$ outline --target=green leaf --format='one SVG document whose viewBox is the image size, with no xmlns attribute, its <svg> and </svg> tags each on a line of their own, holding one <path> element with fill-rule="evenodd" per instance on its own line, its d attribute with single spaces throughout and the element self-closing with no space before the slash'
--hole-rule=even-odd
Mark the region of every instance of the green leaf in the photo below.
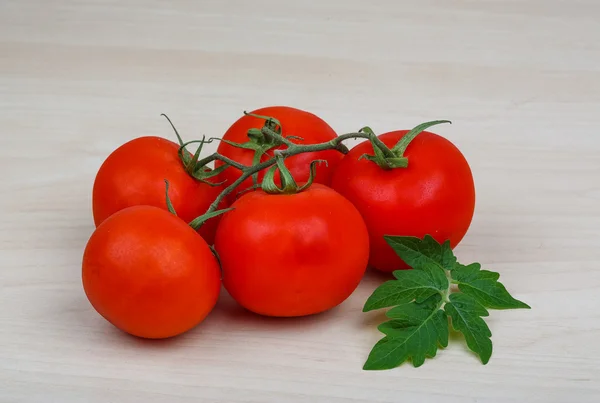
<svg viewBox="0 0 600 403">
<path fill-rule="evenodd" d="M 391 319 L 394 319 L 394 322 L 400 322 L 407 325 L 412 325 L 423 322 L 437 306 L 441 305 L 442 296 L 439 294 L 435 294 L 421 302 L 411 302 L 399 305 L 387 311 L 386 316 Z"/>
<path fill-rule="evenodd" d="M 411 359 L 415 367 L 422 365 L 427 357 L 435 357 L 438 346 L 445 347 L 448 343 L 448 318 L 451 318 L 454 329 L 463 333 L 469 348 L 476 353 L 484 364 L 489 361 L 492 353 L 491 331 L 483 319 L 489 315 L 486 308 L 505 309 L 530 307 L 526 304 L 513 298 L 499 281 L 499 273 L 483 270 L 477 262 L 467 266 L 457 262 L 448 241 L 441 244 L 427 234 L 423 239 L 400 236 L 384 236 L 385 240 L 412 269 L 394 271 L 395 280 L 387 281 L 377 288 L 366 302 L 363 311 L 367 311 L 394 306 L 385 314 L 390 320 L 377 327 L 385 335 L 373 348 L 363 368 L 367 370 L 392 369 Z M 461 292 L 451 293 L 450 280 L 456 284 Z"/>
<path fill-rule="evenodd" d="M 530 309 L 530 306 L 512 297 L 506 289 L 503 284 L 498 281 L 499 277 L 498 273 L 485 270 L 480 270 L 481 266 L 479 263 L 473 263 L 467 266 L 457 263 L 451 274 L 453 282 L 457 284 L 460 291 L 472 297 L 478 302 L 485 307 L 493 309 L 508 309 L 523 308 Z"/>
<path fill-rule="evenodd" d="M 393 280 L 387 281 L 374 290 L 372 294 L 367 300 L 363 308 L 363 312 L 367 312 L 373 310 L 411 302 L 414 300 L 421 302 L 433 295 L 439 293 L 448 289 L 449 284 L 447 279 L 443 270 L 435 267 L 429 271 L 419 270 L 409 270 L 395 271 L 394 274 L 397 280 Z"/>
<path fill-rule="evenodd" d="M 487 364 L 492 354 L 492 343 L 490 338 L 492 334 L 485 321 L 480 317 L 489 315 L 488 312 L 477 300 L 470 296 L 462 293 L 454 293 L 449 296 L 450 301 L 444 306 L 445 311 L 452 321 L 452 327 L 463 334 L 469 348 L 479 356 L 483 364 Z"/>
<path fill-rule="evenodd" d="M 421 303 L 414 302 L 401 305 L 389 311 L 388 316 L 395 319 L 382 324 L 377 328 L 386 335 L 374 346 L 363 368 L 367 370 L 379 370 L 395 368 L 410 358 L 415 367 L 421 366 L 427 357 L 435 357 L 439 345 L 446 347 L 448 343 L 448 322 L 446 313 L 440 309 L 442 297 L 437 293 Z"/>
<path fill-rule="evenodd" d="M 444 270 L 444 266 L 454 265 L 456 261 L 450 249 L 449 243 L 439 244 L 432 238 L 428 236 L 423 240 L 413 237 L 404 237 L 386 236 L 385 239 L 405 262 L 413 267 L 413 270 L 398 270 L 393 273 L 397 281 L 392 280 L 384 283 L 376 289 L 366 302 L 363 310 L 364 312 L 410 302 L 414 300 L 421 302 L 433 295 L 442 293 L 448 289 L 449 283 Z"/>
<path fill-rule="evenodd" d="M 417 269 L 424 269 L 434 266 L 447 270 L 453 270 L 456 263 L 456 258 L 453 253 L 449 241 L 445 241 L 443 244 L 439 244 L 432 236 L 426 235 L 422 240 L 416 237 L 398 236 L 392 236 L 386 235 L 384 238 L 402 260 L 411 267 Z"/>
</svg>

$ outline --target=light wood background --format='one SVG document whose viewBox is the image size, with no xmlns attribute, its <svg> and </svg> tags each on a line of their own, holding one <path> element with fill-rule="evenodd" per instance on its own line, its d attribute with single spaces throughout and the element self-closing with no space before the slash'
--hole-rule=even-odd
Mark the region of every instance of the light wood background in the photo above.
<svg viewBox="0 0 600 403">
<path fill-rule="evenodd" d="M 595 0 L 430 0 L 408 1 L 310 0 L 294 1 L 48 1 L 2 0 L 0 12 L 0 402 L 37 402 L 41 403 L 178 402 L 599 402 L 600 392 L 600 3 Z M 382 315 L 361 313 L 361 305 L 382 278 L 371 273 L 343 306 L 320 316 L 291 320 L 265 319 L 242 311 L 225 295 L 207 321 L 182 337 L 154 343 L 122 335 L 96 314 L 84 296 L 79 275 L 82 250 L 93 229 L 90 202 L 94 174 L 105 157 L 121 143 L 140 135 L 174 136 L 160 113 L 167 112 L 187 139 L 220 135 L 246 109 L 284 103 L 322 115 L 340 134 L 369 125 L 379 132 L 411 127 L 426 120 L 448 118 L 455 124 L 435 129 L 458 145 L 471 163 L 477 185 L 477 214 L 466 238 L 456 251 L 462 262 L 479 261 L 500 274 L 511 293 L 533 306 L 531 311 L 493 311 L 489 319 L 495 351 L 488 366 L 483 366 L 459 338 L 418 370 L 406 365 L 392 371 L 364 372 L 360 368 L 379 335 L 376 329 Z"/>
</svg>

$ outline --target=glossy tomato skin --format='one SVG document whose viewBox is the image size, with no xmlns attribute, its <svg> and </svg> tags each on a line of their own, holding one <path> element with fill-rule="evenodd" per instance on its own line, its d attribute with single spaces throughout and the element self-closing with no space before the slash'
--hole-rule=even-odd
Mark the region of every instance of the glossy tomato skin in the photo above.
<svg viewBox="0 0 600 403">
<path fill-rule="evenodd" d="M 473 216 L 475 204 L 475 190 L 472 174 L 468 163 L 460 151 L 449 140 L 430 132 L 422 132 L 409 145 L 404 155 L 409 159 L 408 167 L 385 170 L 367 159 L 358 159 L 363 154 L 374 154 L 370 141 L 361 143 L 350 151 L 339 164 L 332 181 L 332 187 L 351 201 L 361 213 L 369 229 L 371 250 L 370 255 L 370 266 L 385 272 L 409 268 L 384 240 L 383 235 L 411 236 L 422 237 L 429 234 L 439 242 L 449 241 L 454 248 L 466 234 Z M 383 134 L 378 137 L 391 149 L 407 131 L 403 130 Z"/>
<path fill-rule="evenodd" d="M 221 259 L 224 286 L 235 300 L 246 309 L 262 315 L 282 317 L 302 316 L 323 312 L 340 304 L 356 289 L 365 271 L 368 260 L 368 234 L 364 222 L 356 208 L 347 200 L 331 189 L 323 185 L 313 184 L 308 190 L 292 195 L 269 195 L 260 191 L 245 194 L 233 204 L 234 210 L 224 216 L 217 231 L 215 247 Z"/>
<path fill-rule="evenodd" d="M 285 106 L 272 106 L 251 111 L 254 114 L 273 117 L 279 120 L 283 129 L 282 134 L 286 137 L 291 135 L 302 137 L 303 140 L 290 139 L 292 142 L 300 144 L 315 144 L 329 141 L 337 137 L 336 133 L 325 121 L 313 114 L 302 110 Z M 318 159 L 326 160 L 328 164 L 318 164 L 316 172 L 315 183 L 329 185 L 333 171 L 344 155 L 340 152 L 333 150 L 305 153 L 286 158 L 285 164 L 297 182 L 302 183 L 307 181 L 309 177 L 309 167 L 311 162 Z M 246 115 L 236 121 L 224 134 L 223 139 L 237 143 L 246 143 L 249 139 L 247 133 L 249 129 L 254 128 L 260 129 L 264 126 L 265 120 Z M 245 165 L 252 165 L 254 150 L 242 149 L 221 141 L 217 150 L 221 154 Z M 229 168 L 220 175 L 220 181 L 226 181 L 226 185 L 234 182 L 241 175 L 239 170 Z M 253 185 L 252 180 L 250 178 L 239 186 L 238 191 L 232 194 L 230 201 L 235 200 L 235 195 L 241 191 L 249 188 Z M 272 151 L 262 157 L 262 161 L 269 159 L 272 155 Z M 260 183 L 265 172 L 261 171 L 258 176 Z M 275 177 L 276 183 L 279 183 L 279 172 L 276 172 Z M 223 162 L 215 161 L 215 167 L 221 166 Z"/>
<path fill-rule="evenodd" d="M 192 328 L 202 321 L 214 307 L 220 291 L 220 271 L 217 261 L 206 242 L 182 220 L 162 209 L 150 206 L 134 206 L 119 211 L 103 222 L 95 231 L 88 242 L 83 256 L 82 277 L 85 292 L 92 305 L 102 316 L 119 329 L 136 336 L 146 338 L 165 338 L 175 336 Z"/>
<path fill-rule="evenodd" d="M 148 136 L 137 138 L 126 143 L 111 153 L 101 166 L 96 176 L 93 188 L 93 213 L 96 226 L 118 211 L 127 207 L 138 205 L 150 205 L 166 209 L 165 179 L 170 182 L 169 196 L 179 217 L 188 222 L 205 213 L 209 206 L 223 189 L 221 186 L 211 186 L 198 181 L 189 175 L 185 170 L 178 154 L 179 146 L 175 143 L 159 137 Z M 209 244 L 213 243 L 219 216 L 208 221 L 201 228 L 199 232 Z"/>
</svg>

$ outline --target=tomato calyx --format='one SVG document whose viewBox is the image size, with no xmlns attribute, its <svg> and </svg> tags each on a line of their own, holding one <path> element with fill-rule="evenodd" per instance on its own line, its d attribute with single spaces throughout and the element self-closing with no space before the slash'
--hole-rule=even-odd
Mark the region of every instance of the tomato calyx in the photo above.
<svg viewBox="0 0 600 403">
<path fill-rule="evenodd" d="M 328 164 L 326 160 L 316 160 L 312 161 L 309 168 L 310 172 L 308 181 L 304 185 L 299 186 L 294 179 L 292 174 L 285 165 L 284 158 L 281 154 L 276 152 L 275 158 L 276 164 L 269 168 L 264 177 L 261 186 L 263 191 L 268 194 L 293 194 L 301 192 L 309 188 L 313 183 L 316 173 L 316 168 L 317 164 L 322 163 Z M 281 188 L 275 182 L 275 174 L 278 169 L 280 173 Z"/>
<path fill-rule="evenodd" d="M 362 128 L 359 132 L 368 134 L 374 151 L 374 155 L 364 154 L 358 159 L 366 159 L 375 163 L 385 170 L 408 167 L 408 158 L 404 154 L 409 144 L 423 131 L 432 126 L 444 123 L 452 123 L 448 120 L 436 120 L 423 123 L 416 126 L 402 137 L 391 149 L 384 144 L 375 134 L 371 128 L 367 127 Z"/>
<path fill-rule="evenodd" d="M 202 140 L 195 140 L 187 142 L 184 142 L 178 131 L 168 116 L 164 112 L 161 116 L 165 117 L 173 130 L 177 138 L 179 146 L 178 155 L 186 172 L 195 179 L 212 187 L 223 185 L 225 182 L 215 182 L 208 180 L 215 177 L 228 167 L 228 164 L 215 169 L 211 169 L 199 160 L 200 155 L 205 144 L 211 143 L 216 139 L 212 138 L 206 139 L 206 136 L 203 136 Z M 196 151 L 192 156 L 187 150 L 186 146 L 197 143 L 199 144 Z"/>
<path fill-rule="evenodd" d="M 249 140 L 243 143 L 239 143 L 226 140 L 221 140 L 230 145 L 239 148 L 255 151 L 251 165 L 256 165 L 260 163 L 263 156 L 271 151 L 280 147 L 293 145 L 290 139 L 303 140 L 300 136 L 288 136 L 286 137 L 282 134 L 283 128 L 280 121 L 274 117 L 255 114 L 244 111 L 244 115 L 253 117 L 264 120 L 265 122 L 262 128 L 250 128 L 247 133 Z M 253 185 L 258 187 L 258 172 L 252 175 Z"/>
<path fill-rule="evenodd" d="M 216 187 L 224 184 L 226 181 L 215 182 L 208 180 L 214 178 L 229 166 L 227 164 L 214 169 L 209 168 L 198 159 L 204 145 L 210 143 L 215 139 L 211 138 L 207 140 L 204 135 L 202 140 L 197 140 L 191 141 L 181 144 L 178 153 L 186 172 L 195 179 L 210 186 Z M 189 144 L 199 143 L 196 151 L 192 157 L 190 158 L 186 148 Z"/>
</svg>

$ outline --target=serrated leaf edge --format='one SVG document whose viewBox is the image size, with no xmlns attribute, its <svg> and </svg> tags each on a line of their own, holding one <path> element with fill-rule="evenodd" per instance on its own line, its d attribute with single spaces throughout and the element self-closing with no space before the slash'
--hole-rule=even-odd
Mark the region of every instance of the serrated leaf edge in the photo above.
<svg viewBox="0 0 600 403">
<path fill-rule="evenodd" d="M 486 365 L 489 361 L 493 352 L 493 344 L 491 340 L 492 333 L 487 324 L 481 315 L 476 315 L 481 318 L 486 327 L 489 333 L 485 336 L 490 340 L 490 350 L 489 355 L 483 356 L 481 352 L 476 351 L 468 342 L 467 338 L 463 331 L 457 328 L 454 322 L 450 313 L 446 311 L 447 307 L 452 307 L 465 324 L 469 330 L 472 335 L 473 333 L 472 328 L 468 326 L 469 321 L 465 320 L 464 314 L 460 313 L 464 310 L 459 309 L 456 304 L 450 301 L 445 304 L 444 309 L 447 315 L 451 320 L 452 324 L 452 328 L 456 331 L 461 333 L 467 342 L 468 348 L 473 352 L 478 355 L 482 363 Z M 473 298 L 474 302 L 480 305 L 485 309 L 486 308 Z M 473 340 L 477 341 L 477 338 L 473 336 Z"/>
<path fill-rule="evenodd" d="M 447 314 L 441 307 L 445 301 L 442 300 L 435 309 L 433 309 L 431 314 L 418 326 L 416 326 L 410 337 L 406 338 L 403 343 L 386 354 L 384 358 L 389 356 L 391 354 L 402 345 L 406 344 L 406 342 L 412 338 L 419 330 L 439 312 L 443 312 L 442 313 L 447 322 L 448 319 Z M 386 339 L 390 341 L 394 341 L 394 337 L 386 336 L 379 340 L 372 349 L 363 367 L 363 370 L 378 370 L 389 369 L 387 368 L 368 368 L 368 364 L 372 353 L 375 349 L 379 343 Z M 447 347 L 447 342 L 445 345 L 436 340 L 437 347 L 442 349 Z M 436 348 L 436 352 L 430 356 L 426 354 L 425 356 L 428 358 L 433 358 L 438 353 Z M 424 361 L 420 364 L 413 362 L 413 367 L 418 367 L 425 363 Z M 403 361 L 399 363 L 396 367 L 407 361 L 408 358 L 413 359 L 409 356 Z M 384 324 L 394 320 L 384 322 L 378 326 L 378 328 Z M 381 359 L 377 360 L 381 362 Z"/>
</svg>

